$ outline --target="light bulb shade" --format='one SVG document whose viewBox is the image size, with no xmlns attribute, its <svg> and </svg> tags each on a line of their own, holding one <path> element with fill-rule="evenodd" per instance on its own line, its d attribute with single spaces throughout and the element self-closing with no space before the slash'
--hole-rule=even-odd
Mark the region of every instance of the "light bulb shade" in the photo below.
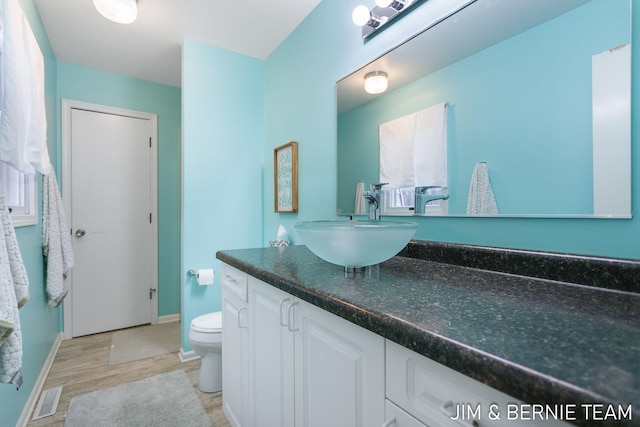
<svg viewBox="0 0 640 427">
<path fill-rule="evenodd" d="M 379 7 L 385 8 L 390 6 L 393 2 L 395 0 L 375 0 L 376 5 Z"/>
<path fill-rule="evenodd" d="M 364 26 L 369 22 L 371 18 L 371 14 L 368 8 L 363 5 L 359 5 L 353 10 L 352 17 L 353 22 L 358 26 Z"/>
<path fill-rule="evenodd" d="M 137 17 L 137 5 L 136 0 L 93 0 L 94 5 L 98 12 L 106 18 L 117 23 L 128 24 L 134 22 Z"/>
<path fill-rule="evenodd" d="M 378 94 L 384 92 L 388 87 L 388 82 L 387 73 L 380 71 L 374 71 L 366 74 L 365 79 L 365 92 L 372 94 Z"/>
<path fill-rule="evenodd" d="M 408 6 L 412 3 L 413 0 L 375 0 L 376 5 L 379 7 L 383 8 L 387 8 L 389 7 L 393 9 L 398 12 L 399 11 Z"/>
</svg>

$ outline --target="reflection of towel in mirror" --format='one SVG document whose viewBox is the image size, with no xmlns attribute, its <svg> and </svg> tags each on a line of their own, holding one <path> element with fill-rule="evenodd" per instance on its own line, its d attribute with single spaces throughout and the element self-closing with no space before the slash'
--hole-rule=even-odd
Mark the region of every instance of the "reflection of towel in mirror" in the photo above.
<svg viewBox="0 0 640 427">
<path fill-rule="evenodd" d="M 486 163 L 483 162 L 476 165 L 472 174 L 469 190 L 467 209 L 467 214 L 474 215 L 494 215 L 498 214 L 498 208 L 490 182 L 488 167 Z"/>
<path fill-rule="evenodd" d="M 73 256 L 69 230 L 67 226 L 63 205 L 53 168 L 51 168 L 51 173 L 43 179 L 43 251 L 46 258 L 47 273 L 46 278 L 46 286 L 49 306 L 58 306 L 68 292 L 68 285 L 65 280 L 73 264 Z"/>
<path fill-rule="evenodd" d="M 28 279 L 8 209 L 6 205 L 3 192 L 0 190 L 0 297 L 0 383 L 10 383 L 15 376 L 20 373 L 22 361 L 22 340 L 19 315 L 18 310 L 29 300 L 29 288 Z"/>
<path fill-rule="evenodd" d="M 357 184 L 356 191 L 354 206 L 354 214 L 359 215 L 365 215 L 364 192 L 364 184 L 365 183 L 361 182 Z"/>
<path fill-rule="evenodd" d="M 414 113 L 383 123 L 379 127 L 380 159 L 380 171 L 379 180 L 388 184 L 387 189 L 421 186 L 438 186 L 447 187 L 447 103 L 441 103 Z"/>
</svg>

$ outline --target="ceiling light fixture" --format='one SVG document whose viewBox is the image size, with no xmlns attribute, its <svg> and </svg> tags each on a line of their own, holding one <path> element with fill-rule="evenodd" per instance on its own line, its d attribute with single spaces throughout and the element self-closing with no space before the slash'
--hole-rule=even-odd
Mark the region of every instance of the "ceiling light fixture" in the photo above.
<svg viewBox="0 0 640 427">
<path fill-rule="evenodd" d="M 384 92 L 388 87 L 388 82 L 387 73 L 380 71 L 373 71 L 365 75 L 365 92 L 372 94 L 378 94 Z"/>
<path fill-rule="evenodd" d="M 136 20 L 138 11 L 137 6 L 137 0 L 93 0 L 93 4 L 99 13 L 106 18 L 116 23 L 127 24 L 134 22 Z"/>
</svg>

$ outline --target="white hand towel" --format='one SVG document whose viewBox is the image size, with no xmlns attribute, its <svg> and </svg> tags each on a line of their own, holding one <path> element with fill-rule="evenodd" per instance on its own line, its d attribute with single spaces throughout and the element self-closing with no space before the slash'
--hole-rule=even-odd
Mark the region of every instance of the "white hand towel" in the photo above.
<svg viewBox="0 0 640 427">
<path fill-rule="evenodd" d="M 499 212 L 492 188 L 490 184 L 488 166 L 483 162 L 476 165 L 472 174 L 469 190 L 467 209 L 467 214 L 472 215 L 497 215 Z"/>
<path fill-rule="evenodd" d="M 73 265 L 73 255 L 69 229 L 67 225 L 62 201 L 53 168 L 51 173 L 43 178 L 43 252 L 46 258 L 46 286 L 49 306 L 58 306 L 67 294 L 68 290 L 67 276 Z"/>
<path fill-rule="evenodd" d="M 29 283 L 8 209 L 5 203 L 4 194 L 0 188 L 0 315 L 0 383 L 10 383 L 16 374 L 20 374 L 23 354 L 19 310 L 29 299 Z"/>
</svg>

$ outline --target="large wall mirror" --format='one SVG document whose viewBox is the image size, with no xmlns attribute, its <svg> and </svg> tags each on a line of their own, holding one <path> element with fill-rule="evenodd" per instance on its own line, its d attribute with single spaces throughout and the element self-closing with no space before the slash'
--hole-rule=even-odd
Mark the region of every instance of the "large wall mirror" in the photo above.
<svg viewBox="0 0 640 427">
<path fill-rule="evenodd" d="M 337 214 L 353 215 L 357 205 L 356 195 L 362 187 L 380 181 L 380 125 L 440 104 L 446 104 L 446 150 L 448 199 L 443 210 L 427 211 L 427 215 L 467 216 L 471 177 L 477 164 L 486 165 L 500 216 L 582 217 L 631 218 L 631 165 L 630 72 L 631 0 L 471 0 L 458 11 L 346 77 L 337 83 L 338 141 L 338 169 Z M 371 95 L 364 92 L 364 76 L 372 71 L 383 71 L 388 75 L 389 87 L 383 94 Z M 415 214 L 410 208 L 397 214 Z"/>
</svg>

